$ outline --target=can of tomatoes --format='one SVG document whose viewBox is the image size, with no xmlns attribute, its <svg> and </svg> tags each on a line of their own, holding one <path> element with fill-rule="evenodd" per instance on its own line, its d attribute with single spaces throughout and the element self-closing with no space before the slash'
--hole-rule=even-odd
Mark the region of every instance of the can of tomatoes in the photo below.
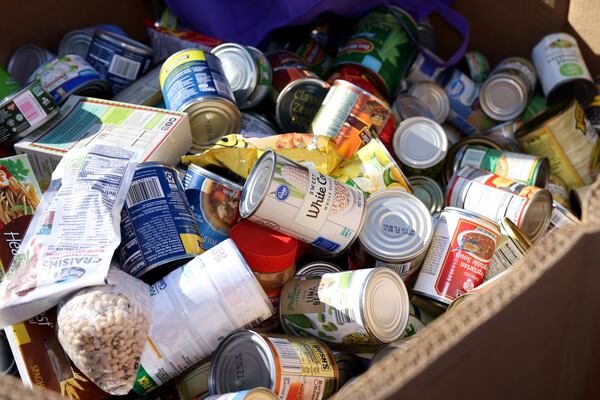
<svg viewBox="0 0 600 400">
<path fill-rule="evenodd" d="M 202 241 L 201 248 L 207 250 L 227 239 L 231 229 L 239 220 L 239 201 L 241 197 L 242 187 L 212 172 L 190 163 L 183 182 L 185 193 L 197 223 Z"/>
<path fill-rule="evenodd" d="M 282 400 L 322 400 L 328 398 L 339 388 L 339 373 L 333 352 L 318 339 L 270 334 L 261 334 L 248 330 L 241 330 L 231 334 L 222 341 L 212 356 L 209 374 L 209 392 L 214 395 L 261 387 L 269 388 Z"/>
<path fill-rule="evenodd" d="M 435 230 L 432 242 L 416 280 L 413 292 L 437 301 L 445 305 L 450 305 L 454 299 L 482 284 L 493 256 L 500 234 L 500 228 L 497 223 L 481 215 L 470 212 L 466 210 L 452 207 L 446 207 L 441 214 Z"/>
<path fill-rule="evenodd" d="M 465 166 L 455 173 L 448 185 L 446 197 L 446 205 L 460 208 L 483 215 L 499 223 L 505 217 L 510 218 L 533 243 L 546 231 L 549 224 L 552 210 L 552 196 L 549 191 L 515 180 L 499 176 L 490 172 L 469 166 Z"/>
</svg>

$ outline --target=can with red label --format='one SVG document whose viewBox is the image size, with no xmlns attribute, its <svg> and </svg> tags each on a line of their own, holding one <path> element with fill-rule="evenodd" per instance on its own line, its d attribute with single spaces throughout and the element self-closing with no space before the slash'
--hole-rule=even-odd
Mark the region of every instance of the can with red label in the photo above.
<svg viewBox="0 0 600 400">
<path fill-rule="evenodd" d="M 452 207 L 446 207 L 441 214 L 434 233 L 432 242 L 414 285 L 413 292 L 432 299 L 446 305 L 451 304 L 454 299 L 482 284 L 493 256 L 500 233 L 499 225 L 487 217 L 464 210 Z"/>
<path fill-rule="evenodd" d="M 377 88 L 376 83 L 364 69 L 361 65 L 345 65 L 331 74 L 326 81 L 331 85 L 337 80 L 345 80 L 382 99 L 386 99 Z"/>
</svg>

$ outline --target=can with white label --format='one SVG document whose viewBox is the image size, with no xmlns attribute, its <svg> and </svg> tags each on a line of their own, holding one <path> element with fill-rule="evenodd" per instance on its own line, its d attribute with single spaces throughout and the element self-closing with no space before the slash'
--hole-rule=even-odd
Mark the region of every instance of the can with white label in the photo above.
<svg viewBox="0 0 600 400">
<path fill-rule="evenodd" d="M 367 199 L 365 223 L 361 230 L 358 240 L 351 246 L 348 258 L 349 266 L 351 270 L 366 268 L 385 267 L 392 269 L 406 282 L 421 265 L 433 234 L 433 225 L 429 211 L 421 201 L 415 196 L 399 189 L 390 189 L 376 192 Z"/>
<path fill-rule="evenodd" d="M 333 352 L 324 344 L 317 339 L 269 334 L 261 334 L 248 330 L 242 330 L 233 333 L 223 340 L 213 355 L 209 373 L 209 392 L 213 395 L 261 387 L 271 389 L 280 400 L 323 400 L 331 396 L 339 387 L 339 373 Z"/>
<path fill-rule="evenodd" d="M 493 256 L 500 233 L 500 225 L 485 217 L 465 210 L 447 206 L 442 212 L 435 229 L 434 236 L 429 250 L 415 282 L 413 292 L 447 305 L 451 304 L 454 299 L 482 284 Z"/>
<path fill-rule="evenodd" d="M 417 98 L 423 102 L 432 113 L 436 122 L 442 124 L 446 119 L 450 111 L 450 102 L 447 94 L 445 90 L 434 82 L 419 82 L 412 85 L 408 91 L 408 94 Z"/>
<path fill-rule="evenodd" d="M 446 197 L 446 206 L 462 208 L 490 218 L 498 223 L 505 217 L 510 218 L 532 242 L 538 239 L 546 230 L 550 221 L 550 217 L 552 210 L 552 197 L 549 191 L 479 169 L 469 166 L 465 166 L 456 172 L 448 185 Z"/>
<path fill-rule="evenodd" d="M 313 245 L 333 255 L 338 254 L 348 248 L 358 235 L 363 223 L 365 214 L 365 199 L 362 191 L 345 185 L 330 177 L 295 163 L 269 150 L 262 155 L 251 170 L 243 189 L 240 204 L 240 215 L 269 228 L 286 234 L 299 240 Z"/>
<path fill-rule="evenodd" d="M 501 235 L 496 247 L 493 257 L 485 277 L 485 282 L 504 272 L 518 262 L 525 254 L 531 246 L 531 242 L 526 238 L 518 227 L 508 218 L 504 218 L 500 223 Z"/>
</svg>

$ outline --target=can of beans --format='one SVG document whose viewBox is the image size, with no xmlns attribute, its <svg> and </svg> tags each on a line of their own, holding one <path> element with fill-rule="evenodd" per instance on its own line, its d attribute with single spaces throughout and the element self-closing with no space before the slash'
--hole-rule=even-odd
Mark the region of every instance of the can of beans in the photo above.
<svg viewBox="0 0 600 400">
<path fill-rule="evenodd" d="M 234 392 L 218 395 L 209 396 L 202 399 L 206 400 L 278 400 L 278 398 L 271 390 L 261 387 L 256 388 Z"/>
<path fill-rule="evenodd" d="M 378 137 L 389 117 L 389 104 L 368 92 L 346 81 L 338 80 L 333 85 L 327 94 L 311 124 L 311 133 L 318 135 L 330 136 L 334 139 L 339 153 L 345 158 L 349 158 L 372 139 Z"/>
<path fill-rule="evenodd" d="M 198 225 L 200 235 L 202 239 L 201 247 L 205 250 L 209 249 L 228 238 L 231 229 L 239 220 L 239 203 L 241 196 L 242 187 L 212 172 L 190 163 L 183 182 L 184 190 L 192 212 Z"/>
<path fill-rule="evenodd" d="M 11 143 L 32 133 L 58 114 L 58 107 L 50 94 L 43 89 L 39 80 L 36 80 L 21 90 L 1 100 L 0 101 L 0 144 L 5 143 Z"/>
<path fill-rule="evenodd" d="M 438 76 L 443 72 L 445 68 L 440 66 L 427 58 L 420 53 L 418 53 L 415 60 L 411 65 L 406 77 L 406 81 L 413 84 L 420 82 L 435 82 Z"/>
<path fill-rule="evenodd" d="M 202 253 L 202 238 L 176 169 L 157 162 L 147 162 L 139 165 L 135 173 L 122 211 L 121 230 L 122 239 L 119 254 L 122 269 L 130 274 L 147 282 L 153 283 L 187 261 Z"/>
<path fill-rule="evenodd" d="M 211 394 L 218 394 L 258 387 L 264 387 L 273 391 L 280 400 L 322 400 L 331 396 L 338 388 L 339 374 L 334 355 L 330 349 L 317 339 L 296 337 L 271 334 L 261 334 L 248 330 L 236 331 L 224 339 L 213 354 L 209 375 L 209 390 Z"/>
<path fill-rule="evenodd" d="M 386 98 L 381 94 L 376 86 L 376 82 L 372 82 L 372 75 L 365 71 L 365 68 L 359 65 L 348 64 L 350 65 L 344 65 L 335 71 L 328 77 L 327 82 L 332 86 L 336 80 L 343 80 L 349 82 L 374 95 L 379 98 L 384 100 Z"/>
<path fill-rule="evenodd" d="M 357 236 L 363 224 L 365 213 L 365 195 L 359 190 L 345 185 L 330 177 L 306 168 L 270 151 L 266 151 L 254 165 L 243 188 L 240 204 L 240 212 L 241 216 L 319 248 L 333 255 L 340 253 L 350 246 Z"/>
<path fill-rule="evenodd" d="M 438 182 L 426 176 L 414 176 L 408 179 L 413 190 L 412 194 L 420 200 L 426 207 L 431 215 L 440 213 L 444 207 L 444 193 L 442 188 Z"/>
<path fill-rule="evenodd" d="M 13 93 L 21 89 L 21 85 L 0 65 L 0 100 L 2 100 Z"/>
<path fill-rule="evenodd" d="M 516 119 L 525 110 L 529 97 L 533 94 L 537 81 L 535 69 L 529 60 L 519 57 L 510 57 L 501 61 L 494 69 L 491 74 L 483 84 L 480 91 L 480 104 L 482 109 L 486 115 L 495 120 L 502 121 L 508 121 Z"/>
<path fill-rule="evenodd" d="M 532 245 L 530 241 L 525 236 L 517 226 L 508 218 L 503 218 L 500 223 L 501 235 L 496 247 L 494 254 L 485 277 L 485 282 L 504 272 L 518 262 L 522 258 Z"/>
<path fill-rule="evenodd" d="M 297 270 L 295 276 L 300 277 L 304 276 L 309 277 L 320 277 L 327 273 L 331 273 L 344 272 L 341 268 L 334 264 L 328 262 L 320 261 L 316 261 L 307 264 Z"/>
<path fill-rule="evenodd" d="M 531 58 L 539 76 L 544 94 L 550 104 L 575 99 L 585 106 L 592 100 L 595 94 L 595 87 L 576 40 L 573 36 L 565 33 L 554 33 L 544 37 L 532 50 Z"/>
<path fill-rule="evenodd" d="M 241 136 L 248 137 L 265 137 L 272 136 L 278 134 L 277 128 L 267 119 L 262 115 L 257 113 L 247 112 L 242 113 L 241 127 L 239 132 Z"/>
<path fill-rule="evenodd" d="M 433 225 L 429 211 L 417 197 L 398 189 L 389 189 L 374 193 L 367 199 L 365 223 L 360 232 L 358 240 L 351 246 L 348 258 L 349 268 L 353 270 L 363 268 L 386 267 L 392 269 L 406 282 L 420 266 L 433 236 Z"/>
<path fill-rule="evenodd" d="M 48 50 L 32 44 L 28 44 L 20 47 L 11 55 L 7 65 L 7 70 L 10 75 L 14 77 L 17 82 L 22 85 L 25 85 L 31 81 L 32 74 L 40 67 L 56 57 L 57 56 Z"/>
<path fill-rule="evenodd" d="M 583 110 L 577 101 L 573 101 L 569 106 L 553 106 L 545 112 L 540 114 L 521 126 L 516 135 L 520 145 L 527 153 L 549 158 L 551 173 L 562 179 L 570 189 L 591 184 L 594 176 L 600 169 L 600 141 L 597 133 L 586 118 Z"/>
<path fill-rule="evenodd" d="M 445 132 L 439 124 L 432 120 L 424 117 L 412 117 L 401 122 L 394 134 L 393 141 L 394 152 L 401 164 L 403 170 L 409 175 L 424 175 L 434 177 L 442 170 L 443 162 L 448 150 L 448 144 Z"/>
<path fill-rule="evenodd" d="M 363 65 L 369 71 L 377 85 L 380 92 L 386 96 L 391 96 L 408 69 L 417 54 L 417 50 L 410 37 L 417 38 L 417 26 L 414 20 L 407 12 L 395 6 L 377 8 L 370 11 L 359 20 L 354 32 L 339 50 L 332 67 L 333 69 L 349 64 Z M 401 25 L 398 19 L 402 21 Z M 405 31 L 407 28 L 410 32 Z"/>
<path fill-rule="evenodd" d="M 285 332 L 297 336 L 312 336 L 331 343 L 347 345 L 374 346 L 395 341 L 403 335 L 409 316 L 409 299 L 407 289 L 397 273 L 388 268 L 376 268 L 325 274 L 320 277 L 295 277 L 284 286 L 281 296 L 280 311 L 281 324 Z M 383 310 L 394 310 L 389 312 Z"/>
<path fill-rule="evenodd" d="M 283 132 L 309 132 L 310 125 L 329 89 L 329 84 L 323 81 L 305 65 L 304 61 L 296 54 L 288 51 L 276 51 L 266 54 L 271 65 L 273 73 L 271 93 L 272 99 L 275 104 L 275 120 Z"/>
<path fill-rule="evenodd" d="M 458 171 L 464 166 L 470 166 L 488 171 L 500 176 L 527 183 L 532 186 L 536 186 L 541 188 L 545 188 L 548 182 L 550 173 L 550 163 L 546 157 L 540 157 L 522 153 L 518 153 L 508 152 L 487 148 L 471 146 L 466 146 L 459 150 L 454 158 L 454 171 Z"/>
<path fill-rule="evenodd" d="M 89 64 L 81 57 L 77 55 L 66 55 L 54 59 L 43 65 L 34 72 L 30 80 L 40 79 L 43 89 L 51 94 L 54 100 L 58 105 L 62 105 L 71 94 L 75 95 L 102 98 L 109 98 L 112 94 L 112 90 L 110 84 Z"/>
<path fill-rule="evenodd" d="M 473 50 L 466 52 L 464 56 L 459 65 L 460 69 L 470 76 L 471 79 L 476 83 L 483 83 L 487 78 L 490 72 L 490 68 L 489 63 L 486 56 L 481 52 L 477 50 Z"/>
<path fill-rule="evenodd" d="M 94 35 L 89 47 L 86 59 L 100 74 L 104 78 L 109 82 L 115 94 L 128 86 L 148 71 L 151 65 L 154 54 L 153 49 L 134 40 L 116 33 L 100 29 L 95 31 Z"/>
<path fill-rule="evenodd" d="M 437 301 L 443 304 L 448 305 L 459 296 L 477 287 L 483 282 L 500 236 L 500 229 L 498 224 L 487 218 L 469 211 L 452 207 L 446 207 L 442 212 L 435 229 L 432 243 L 417 277 L 413 290 L 416 293 Z"/>
<path fill-rule="evenodd" d="M 201 50 L 191 49 L 177 52 L 168 58 L 161 67 L 160 82 L 166 107 L 171 110 L 186 112 L 189 117 L 193 139 L 192 151 L 202 151 L 218 141 L 223 135 L 238 132 L 241 124 L 241 114 L 234 101 L 233 93 L 224 75 L 219 59 L 212 54 Z"/>
<path fill-rule="evenodd" d="M 440 86 L 433 82 L 420 82 L 412 85 L 408 91 L 408 93 L 422 101 L 432 113 L 436 122 L 442 124 L 446 119 L 450 111 L 450 102 L 447 93 Z"/>
<path fill-rule="evenodd" d="M 547 230 L 552 210 L 552 197 L 549 191 L 507 178 L 479 169 L 469 166 L 465 166 L 456 172 L 448 185 L 446 197 L 446 206 L 461 208 L 487 217 L 499 223 L 505 217 L 510 218 L 533 243 Z"/>
</svg>

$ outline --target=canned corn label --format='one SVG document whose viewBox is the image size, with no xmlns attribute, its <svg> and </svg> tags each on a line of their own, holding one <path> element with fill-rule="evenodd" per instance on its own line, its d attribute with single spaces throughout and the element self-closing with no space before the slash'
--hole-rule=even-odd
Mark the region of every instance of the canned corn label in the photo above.
<svg viewBox="0 0 600 400">
<path fill-rule="evenodd" d="M 522 181 L 532 185 L 535 183 L 537 172 L 539 169 L 541 162 L 540 158 L 525 154 L 498 151 L 493 149 L 468 147 L 465 152 L 458 166 L 459 169 L 466 165 L 485 170 L 500 176 L 508 177 L 512 179 Z"/>
<path fill-rule="evenodd" d="M 361 311 L 362 289 L 372 270 L 366 269 L 332 274 L 328 273 L 319 278 L 296 277 L 284 287 L 281 296 L 280 313 L 282 325 L 286 333 L 298 336 L 310 335 L 332 343 L 372 345 L 380 345 L 379 341 L 375 340 L 366 330 Z"/>
</svg>

